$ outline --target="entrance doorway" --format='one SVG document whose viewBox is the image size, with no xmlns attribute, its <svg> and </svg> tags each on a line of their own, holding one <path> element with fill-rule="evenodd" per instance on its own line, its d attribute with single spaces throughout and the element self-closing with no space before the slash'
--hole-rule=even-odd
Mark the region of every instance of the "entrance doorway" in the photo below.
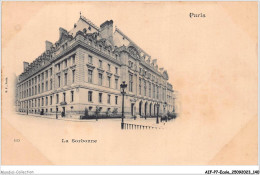
<svg viewBox="0 0 260 175">
<path fill-rule="evenodd" d="M 62 117 L 65 117 L 65 111 L 66 113 L 65 108 L 65 107 L 62 107 Z"/>
<path fill-rule="evenodd" d="M 139 106 L 139 114 L 141 117 L 142 113 L 142 101 L 140 101 Z"/>
<path fill-rule="evenodd" d="M 150 103 L 149 112 L 151 117 L 152 113 L 152 103 Z"/>
<path fill-rule="evenodd" d="M 145 116 L 147 116 L 147 101 L 145 104 Z"/>
</svg>

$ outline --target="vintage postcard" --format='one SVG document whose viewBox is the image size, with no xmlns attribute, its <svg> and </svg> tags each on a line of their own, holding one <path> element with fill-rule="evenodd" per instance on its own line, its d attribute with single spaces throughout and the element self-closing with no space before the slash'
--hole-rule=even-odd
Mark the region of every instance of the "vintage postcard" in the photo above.
<svg viewBox="0 0 260 175">
<path fill-rule="evenodd" d="M 253 2 L 2 2 L 2 60 L 1 153 L 1 165 L 258 165 L 258 2 Z"/>
</svg>

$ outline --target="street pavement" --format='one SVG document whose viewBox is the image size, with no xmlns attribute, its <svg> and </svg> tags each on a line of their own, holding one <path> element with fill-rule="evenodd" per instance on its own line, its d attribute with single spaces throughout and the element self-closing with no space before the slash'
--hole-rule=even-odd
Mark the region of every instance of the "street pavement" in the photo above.
<svg viewBox="0 0 260 175">
<path fill-rule="evenodd" d="M 121 118 L 111 119 L 97 119 L 99 120 L 93 119 L 85 119 L 81 120 L 77 118 L 68 116 L 69 117 L 61 117 L 59 114 L 58 119 L 56 119 L 56 115 L 48 115 L 30 114 L 22 113 L 18 113 L 18 115 L 23 116 L 31 117 L 35 117 L 45 119 L 50 119 L 57 120 L 79 122 L 84 122 L 101 123 L 118 123 L 118 126 L 121 126 Z M 167 122 L 160 122 L 160 117 L 158 125 L 156 122 L 156 118 L 136 118 L 135 120 L 132 118 L 125 118 L 124 121 L 124 123 L 136 125 L 148 126 L 163 129 L 168 126 L 166 125 L 174 120 L 172 120 Z"/>
</svg>

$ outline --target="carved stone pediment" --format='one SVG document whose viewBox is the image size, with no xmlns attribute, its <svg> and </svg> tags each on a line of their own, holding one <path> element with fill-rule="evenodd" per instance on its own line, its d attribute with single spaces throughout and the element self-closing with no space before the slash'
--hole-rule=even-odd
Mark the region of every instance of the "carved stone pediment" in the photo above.
<svg viewBox="0 0 260 175">
<path fill-rule="evenodd" d="M 94 70 L 95 68 L 95 66 L 91 64 L 87 64 L 85 65 L 89 68 L 87 69 Z"/>
<path fill-rule="evenodd" d="M 67 73 L 68 72 L 68 68 L 67 68 L 62 71 L 65 73 Z"/>
<path fill-rule="evenodd" d="M 112 75 L 112 73 L 107 71 L 108 72 L 106 72 L 108 77 L 111 77 Z"/>
<path fill-rule="evenodd" d="M 118 79 L 119 79 L 120 76 L 116 74 L 114 74 L 115 78 Z"/>
<path fill-rule="evenodd" d="M 135 73 L 133 71 L 129 69 L 128 72 L 132 75 Z"/>
<path fill-rule="evenodd" d="M 72 65 L 71 67 L 70 65 L 70 69 L 74 70 L 76 67 L 76 65 Z"/>
<path fill-rule="evenodd" d="M 102 68 L 97 68 L 98 72 L 98 73 L 102 73 L 103 75 L 104 71 Z"/>
</svg>

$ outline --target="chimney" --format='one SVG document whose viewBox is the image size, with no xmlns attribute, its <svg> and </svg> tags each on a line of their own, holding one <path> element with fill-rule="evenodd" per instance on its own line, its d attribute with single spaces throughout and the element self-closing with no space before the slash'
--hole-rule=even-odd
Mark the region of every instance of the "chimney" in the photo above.
<svg viewBox="0 0 260 175">
<path fill-rule="evenodd" d="M 51 50 L 51 47 L 54 45 L 49 41 L 45 41 L 46 48 L 46 52 L 47 50 Z"/>
<path fill-rule="evenodd" d="M 107 21 L 100 25 L 100 34 L 101 38 L 104 38 L 108 40 L 113 46 L 113 20 L 108 21 L 107 19 Z"/>
<path fill-rule="evenodd" d="M 27 66 L 28 68 L 29 63 L 24 61 L 23 63 L 24 71 L 25 73 Z"/>
<path fill-rule="evenodd" d="M 62 34 L 68 35 L 66 34 L 68 34 L 67 30 L 63 29 L 65 28 L 60 27 L 59 30 L 59 38 L 61 38 Z"/>
</svg>

